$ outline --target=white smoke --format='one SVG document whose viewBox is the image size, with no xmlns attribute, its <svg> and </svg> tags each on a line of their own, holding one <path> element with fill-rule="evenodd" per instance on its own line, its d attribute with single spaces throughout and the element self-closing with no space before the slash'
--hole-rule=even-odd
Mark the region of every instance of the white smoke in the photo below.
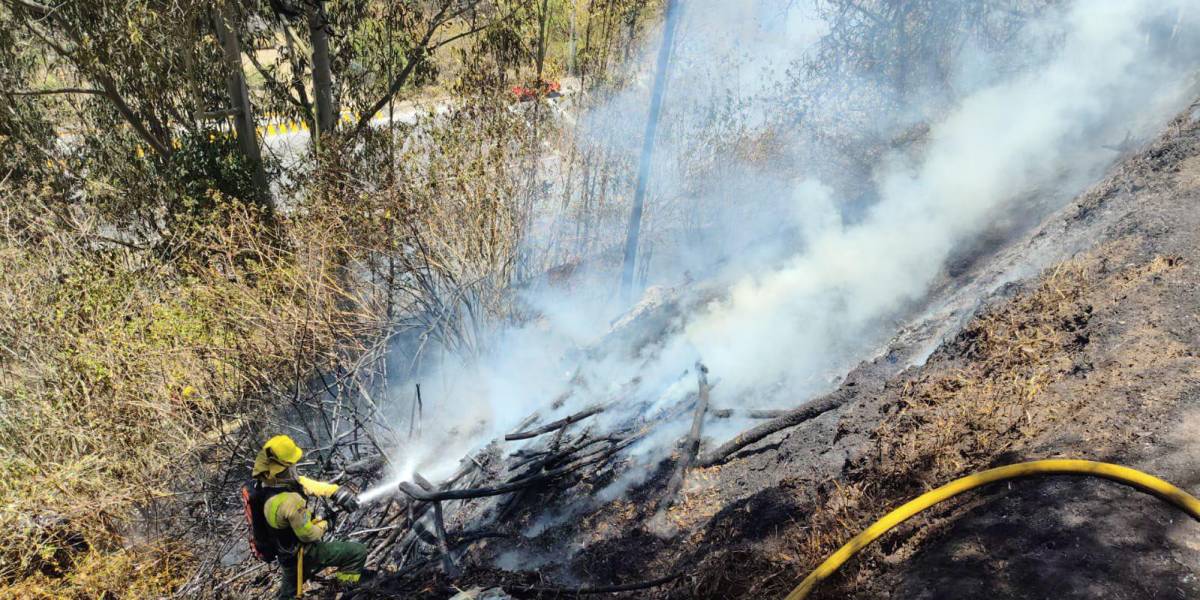
<svg viewBox="0 0 1200 600">
<path fill-rule="evenodd" d="M 566 414 L 595 403 L 617 401 L 613 408 L 596 418 L 600 426 L 614 425 L 670 405 L 695 388 L 695 376 L 683 374 L 700 358 L 719 382 L 713 393 L 714 404 L 792 407 L 829 388 L 831 381 L 894 334 L 895 322 L 923 300 L 954 251 L 997 221 L 1027 210 L 1023 202 L 1040 193 L 1068 197 L 1095 178 L 1116 156 L 1102 147 L 1132 132 L 1140 138 L 1154 132 L 1186 104 L 1194 67 L 1176 54 L 1196 49 L 1197 24 L 1185 0 L 1078 0 L 1050 10 L 1025 29 L 1004 53 L 965 52 L 954 82 L 965 91 L 930 124 L 925 143 L 884 156 L 872 174 L 876 199 L 859 218 L 848 219 L 833 186 L 819 180 L 818 169 L 773 174 L 769 187 L 742 180 L 720 189 L 743 189 L 745 196 L 725 200 L 760 213 L 776 227 L 781 219 L 798 232 L 761 256 L 787 256 L 765 264 L 724 256 L 710 270 L 727 291 L 679 320 L 676 334 L 636 353 L 630 347 L 596 356 L 579 354 L 605 332 L 614 313 L 607 301 L 616 281 L 599 281 L 600 293 L 540 294 L 528 299 L 543 315 L 537 322 L 501 333 L 492 353 L 474 365 L 447 364 L 425 385 L 428 420 L 420 443 L 398 447 L 393 463 L 404 465 L 372 498 L 417 470 L 433 478 L 447 476 L 468 451 L 479 448 L 568 390 L 575 390 L 557 413 Z M 707 107 L 723 83 L 733 82 L 741 93 L 760 98 L 784 80 L 786 68 L 826 30 L 819 21 L 798 28 L 796 16 L 813 19 L 812 10 L 787 11 L 780 2 L 688 2 L 670 91 L 668 106 Z M 590 122 L 612 126 L 596 136 L 632 130 L 638 144 L 648 91 L 639 85 L 591 115 Z M 652 201 L 686 186 L 685 174 L 659 165 L 686 164 L 687 140 L 663 139 Z M 644 465 L 665 454 L 681 428 L 669 428 L 673 436 L 655 436 L 631 450 Z M 732 49 L 744 56 L 737 76 L 722 80 L 704 76 L 721 68 L 704 59 L 718 61 Z M 670 283 L 695 266 L 681 260 L 657 264 L 651 277 Z M 763 5 L 782 10 L 784 30 L 762 40 Z M 748 241 L 760 235 L 761 223 L 746 221 L 743 229 L 727 225 L 718 230 Z M 770 102 L 750 102 L 757 124 L 771 123 Z M 728 435 L 744 424 L 735 421 L 705 432 Z M 932 111 L 909 105 L 897 122 Z"/>
<path fill-rule="evenodd" d="M 1121 137 L 1127 129 L 1153 129 L 1181 107 L 1182 73 L 1172 74 L 1150 55 L 1143 28 L 1148 15 L 1162 11 L 1166 2 L 1079 2 L 1062 17 L 1066 35 L 1054 57 L 1036 70 L 975 92 L 930 131 L 928 147 L 915 165 L 906 156 L 894 155 L 876 179 L 881 198 L 860 224 L 831 223 L 828 195 L 799 188 L 802 201 L 816 204 L 818 219 L 825 223 L 806 250 L 769 275 L 737 282 L 728 300 L 717 303 L 687 326 L 685 340 L 737 389 L 837 365 L 839 349 L 856 347 L 855 339 L 878 339 L 878 324 L 903 304 L 921 298 L 956 244 L 977 233 L 1000 211 L 1021 209 L 1011 203 L 1023 192 L 1049 185 L 1076 182 L 1112 157 L 1099 143 Z"/>
</svg>

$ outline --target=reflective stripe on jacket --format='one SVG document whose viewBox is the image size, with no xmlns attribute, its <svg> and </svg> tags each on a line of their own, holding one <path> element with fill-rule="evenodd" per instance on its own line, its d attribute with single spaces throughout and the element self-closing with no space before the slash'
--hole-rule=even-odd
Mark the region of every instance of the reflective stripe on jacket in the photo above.
<svg viewBox="0 0 1200 600">
<path fill-rule="evenodd" d="M 268 525 L 276 529 L 283 529 L 290 528 L 301 542 L 308 543 L 319 541 L 326 531 L 327 525 L 324 520 L 314 520 L 311 513 L 308 509 L 304 497 L 295 492 L 282 492 L 269 497 L 264 506 L 264 512 Z"/>
</svg>

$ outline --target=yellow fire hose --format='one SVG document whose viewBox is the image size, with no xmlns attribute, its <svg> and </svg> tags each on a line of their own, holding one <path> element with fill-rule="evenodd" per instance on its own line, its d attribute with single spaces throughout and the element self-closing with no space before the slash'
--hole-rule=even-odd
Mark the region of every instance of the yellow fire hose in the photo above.
<svg viewBox="0 0 1200 600">
<path fill-rule="evenodd" d="M 303 564 L 304 546 L 300 545 L 297 552 L 296 579 L 296 598 L 301 598 L 303 594 Z"/>
<path fill-rule="evenodd" d="M 1133 469 L 1117 465 L 1084 460 L 1053 459 L 1034 461 L 987 470 L 957 480 L 924 494 L 894 510 L 853 538 L 830 556 L 812 572 L 784 600 L 804 600 L 817 584 L 830 576 L 856 553 L 893 528 L 933 505 L 978 487 L 1000 481 L 1036 475 L 1080 475 L 1100 477 L 1130 486 L 1158 497 L 1177 506 L 1200 522 L 1200 500 L 1179 488 L 1161 479 Z"/>
</svg>

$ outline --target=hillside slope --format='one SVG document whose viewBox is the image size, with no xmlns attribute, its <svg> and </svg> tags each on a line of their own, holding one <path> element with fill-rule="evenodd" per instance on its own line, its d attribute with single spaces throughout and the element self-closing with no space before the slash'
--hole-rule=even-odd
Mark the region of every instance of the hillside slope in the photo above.
<svg viewBox="0 0 1200 600">
<path fill-rule="evenodd" d="M 1081 457 L 1127 464 L 1164 477 L 1194 493 L 1200 491 L 1200 442 L 1195 438 L 1200 419 L 1200 214 L 1200 147 L 1194 115 L 1188 115 L 1152 147 L 1135 157 L 1044 229 L 1045 238 L 1086 230 L 1095 243 L 1085 253 L 1029 284 L 1060 298 L 1049 298 L 1064 318 L 1048 324 L 1063 345 L 1031 362 L 1030 400 L 1012 402 L 1028 406 L 1011 444 L 982 462 L 999 463 L 1056 456 Z M 913 540 L 892 552 L 898 559 L 913 555 L 867 585 L 843 584 L 855 597 L 962 597 L 982 593 L 1001 598 L 1190 598 L 1199 596 L 1200 526 L 1173 508 L 1154 499 L 1107 482 L 1056 479 L 1022 482 L 989 491 L 945 513 L 927 541 Z M 957 360 L 977 358 L 962 336 L 920 374 L 920 378 L 945 377 Z M 996 310 L 1016 326 L 1013 339 L 1027 339 L 1021 326 L 1046 315 L 1018 310 L 1031 294 L 1026 291 Z"/>
<path fill-rule="evenodd" d="M 553 488 L 526 492 L 487 527 L 490 536 L 462 557 L 468 568 L 460 579 L 421 571 L 387 577 L 368 594 L 374 597 L 445 598 L 453 589 L 498 586 L 519 598 L 565 597 L 568 584 L 592 587 L 657 582 L 623 593 L 628 598 L 781 598 L 830 552 L 892 508 L 932 487 L 988 467 L 1050 457 L 1086 458 L 1132 465 L 1200 494 L 1199 443 L 1194 438 L 1200 411 L 1200 110 L 1178 117 L 1157 140 L 1118 159 L 1103 180 L 1020 236 L 949 268 L 925 308 L 872 360 L 856 366 L 827 398 L 839 407 L 749 446 L 718 466 L 692 470 L 678 502 L 663 515 L 656 510 L 674 466 L 666 460 L 638 486 L 606 489 L 611 480 L 585 481 L 569 493 Z M 1061 478 L 1027 480 L 985 488 L 925 512 L 864 551 L 816 591 L 816 598 L 1124 598 L 1200 598 L 1200 527 L 1172 506 L 1109 482 Z M 466 523 L 451 516 L 450 528 L 467 530 Z"/>
<path fill-rule="evenodd" d="M 1200 443 L 1194 438 L 1200 415 L 1200 124 L 1191 113 L 1177 119 L 1159 139 L 1117 166 L 1106 179 L 1052 217 L 1009 253 L 1068 257 L 1023 283 L 1003 287 L 961 331 L 942 343 L 922 366 L 891 375 L 892 353 L 859 367 L 836 392 L 851 399 L 842 408 L 765 441 L 738 458 L 693 480 L 692 499 L 717 496 L 723 506 L 711 519 L 700 519 L 690 554 L 700 575 L 666 595 L 673 597 L 780 597 L 826 554 L 891 508 L 929 488 L 983 468 L 1038 458 L 1067 457 L 1114 461 L 1146 470 L 1200 493 Z M 1200 525 L 1153 498 L 1101 481 L 1045 478 L 990 488 L 922 515 L 865 552 L 818 592 L 820 598 L 963 598 L 983 593 L 994 598 L 1183 598 L 1200 596 Z"/>
<path fill-rule="evenodd" d="M 721 466 L 692 471 L 680 502 L 662 518 L 654 510 L 671 471 L 669 464 L 625 495 L 581 509 L 575 498 L 537 497 L 505 520 L 517 539 L 478 548 L 472 562 L 496 566 L 476 571 L 458 584 L 506 585 L 509 590 L 536 581 L 577 581 L 588 586 L 630 583 L 680 573 L 670 584 L 627 593 L 627 598 L 781 598 L 830 552 L 890 509 L 936 485 L 985 468 L 1039 458 L 1066 457 L 1111 461 L 1143 469 L 1199 493 L 1199 444 L 1192 435 L 1200 421 L 1200 122 L 1192 112 L 1177 118 L 1157 140 L 1119 160 L 1105 179 L 1020 237 L 945 280 L 925 315 L 900 332 L 875 360 L 858 365 L 831 394 L 841 407 L 750 446 Z M 992 598 L 1180 598 L 1200 596 L 1200 525 L 1153 498 L 1104 481 L 1063 478 L 1021 481 L 984 489 L 926 512 L 864 551 L 815 594 L 820 598 L 964 598 L 983 593 Z"/>
</svg>

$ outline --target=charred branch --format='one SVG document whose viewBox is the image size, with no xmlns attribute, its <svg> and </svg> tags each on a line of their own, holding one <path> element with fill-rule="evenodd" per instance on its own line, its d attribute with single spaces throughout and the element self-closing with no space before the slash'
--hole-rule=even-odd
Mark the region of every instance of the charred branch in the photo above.
<svg viewBox="0 0 1200 600">
<path fill-rule="evenodd" d="M 582 455 L 572 463 L 529 477 L 512 481 L 504 484 L 469 489 L 447 490 L 435 492 L 424 490 L 412 483 L 404 482 L 399 485 L 400 489 L 411 498 L 424 502 L 473 499 L 506 494 L 546 482 L 563 476 L 606 459 L 638 439 L 634 436 L 613 445 L 609 448 Z"/>
<path fill-rule="evenodd" d="M 603 406 L 595 406 L 569 416 L 536 429 L 532 430 L 508 434 L 504 437 L 506 441 L 514 441 L 536 437 L 567 426 L 604 411 Z"/>
<path fill-rule="evenodd" d="M 674 502 L 674 498 L 682 487 L 688 471 L 699 450 L 702 428 L 709 401 L 710 391 L 707 379 L 708 368 L 697 362 L 698 392 L 698 398 L 693 415 L 692 426 L 684 443 L 678 467 L 669 483 L 659 506 L 660 510 L 667 508 Z"/>
<path fill-rule="evenodd" d="M 743 432 L 719 447 L 701 457 L 698 466 L 707 467 L 725 462 L 730 456 L 744 448 L 780 431 L 793 427 L 842 406 L 850 396 L 838 395 L 831 395 L 819 401 L 807 404 L 792 410 L 778 418 Z"/>
<path fill-rule="evenodd" d="M 786 415 L 789 411 L 782 409 L 710 409 L 708 413 L 711 417 L 723 419 L 732 418 L 767 419 L 775 419 Z"/>
<path fill-rule="evenodd" d="M 438 546 L 441 552 L 443 568 L 447 575 L 452 578 L 458 577 L 461 572 L 459 568 L 455 563 L 447 541 L 442 505 L 440 501 L 433 501 L 435 530 Z M 434 492 L 434 486 L 418 474 L 414 473 L 414 479 L 425 491 Z"/>
</svg>

